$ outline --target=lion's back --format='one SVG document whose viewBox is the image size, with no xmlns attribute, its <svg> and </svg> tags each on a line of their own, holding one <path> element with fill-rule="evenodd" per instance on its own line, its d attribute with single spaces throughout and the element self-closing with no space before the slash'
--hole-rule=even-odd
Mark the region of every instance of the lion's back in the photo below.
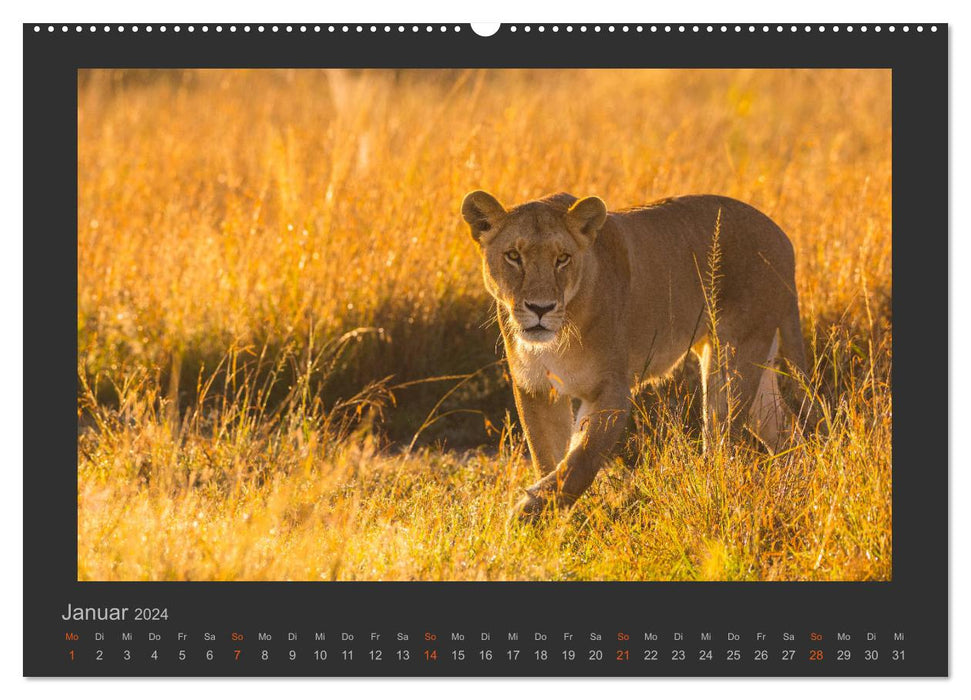
<svg viewBox="0 0 971 700">
<path fill-rule="evenodd" d="M 615 212 L 612 217 L 619 227 L 633 263 L 638 260 L 653 265 L 659 262 L 681 268 L 684 273 L 697 279 L 700 269 L 715 264 L 720 267 L 715 273 L 724 279 L 727 287 L 738 284 L 767 288 L 766 293 L 774 290 L 780 280 L 792 281 L 794 274 L 794 253 L 791 241 L 781 228 L 766 214 L 749 204 L 726 196 L 705 194 L 671 197 L 645 205 Z M 717 248 L 713 249 L 717 234 Z"/>
</svg>

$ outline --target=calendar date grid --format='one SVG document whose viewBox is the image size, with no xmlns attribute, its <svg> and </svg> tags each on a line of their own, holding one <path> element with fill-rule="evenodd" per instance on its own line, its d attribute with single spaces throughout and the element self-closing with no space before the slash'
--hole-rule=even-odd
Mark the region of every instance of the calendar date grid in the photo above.
<svg viewBox="0 0 971 700">
<path fill-rule="evenodd" d="M 440 667 L 478 666 L 485 671 L 490 667 L 541 666 L 609 667 L 613 670 L 635 666 L 647 676 L 656 668 L 719 666 L 799 665 L 809 672 L 813 667 L 906 664 L 908 638 L 904 632 L 820 632 L 642 631 L 636 630 L 592 631 L 442 631 L 434 630 L 383 632 L 371 631 L 267 631 L 242 629 L 226 631 L 132 630 L 67 630 L 64 634 L 64 661 L 82 666 L 164 666 L 167 670 L 186 664 L 209 666 L 225 671 L 266 666 L 308 667 L 307 672 L 339 673 L 341 667 L 421 666 L 426 673 Z"/>
</svg>

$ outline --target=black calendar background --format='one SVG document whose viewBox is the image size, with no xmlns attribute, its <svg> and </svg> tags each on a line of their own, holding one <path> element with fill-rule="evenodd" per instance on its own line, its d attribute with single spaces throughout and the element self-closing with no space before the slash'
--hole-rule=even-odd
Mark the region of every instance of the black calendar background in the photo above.
<svg viewBox="0 0 971 700">
<path fill-rule="evenodd" d="M 209 31 L 123 34 L 80 31 L 35 32 L 31 23 L 24 26 L 25 372 L 42 389 L 25 395 L 25 530 L 24 675 L 797 675 L 947 675 L 947 383 L 923 381 L 928 344 L 945 349 L 947 337 L 929 338 L 924 328 L 947 328 L 948 29 L 920 32 L 805 32 L 803 25 L 784 25 L 784 31 L 708 33 L 705 25 L 654 33 L 512 33 L 504 26 L 494 37 L 477 37 L 472 31 L 390 34 L 355 31 L 322 34 L 290 32 L 236 33 Z M 82 583 L 77 581 L 76 402 L 77 180 L 77 69 L 97 67 L 852 67 L 893 69 L 894 412 L 893 439 L 894 571 L 891 583 L 629 583 L 619 582 L 526 583 L 404 582 L 370 583 Z M 61 619 L 67 605 L 166 609 L 167 620 L 71 624 Z M 840 647 L 853 651 L 853 661 L 841 664 L 834 657 Z M 110 656 L 99 667 L 90 657 L 101 645 Z M 654 646 L 662 658 L 648 665 L 641 653 Z M 327 661 L 313 663 L 313 649 L 328 649 Z M 764 647 L 769 657 L 757 664 L 750 657 Z M 735 664 L 726 655 L 736 647 L 744 658 Z M 905 648 L 906 660 L 893 661 L 891 651 Z M 399 649 L 409 649 L 408 661 L 391 658 Z M 869 648 L 880 649 L 878 659 L 863 660 Z M 388 655 L 379 662 L 369 657 L 375 648 Z M 682 663 L 670 658 L 678 648 L 686 652 Z M 810 650 L 819 648 L 824 659 L 810 661 Z M 494 656 L 487 664 L 479 654 L 488 647 Z M 43 436 L 31 421 L 44 416 Z M 130 647 L 135 659 L 123 660 L 121 649 Z M 467 652 L 464 661 L 451 656 L 459 647 Z M 784 649 L 795 649 L 792 660 L 780 658 Z M 535 658 L 539 649 L 548 649 L 548 660 Z M 562 655 L 570 648 L 578 655 L 572 662 Z M 598 648 L 604 660 L 586 658 Z M 190 658 L 176 660 L 183 646 Z M 630 659 L 615 658 L 625 648 Z"/>
</svg>

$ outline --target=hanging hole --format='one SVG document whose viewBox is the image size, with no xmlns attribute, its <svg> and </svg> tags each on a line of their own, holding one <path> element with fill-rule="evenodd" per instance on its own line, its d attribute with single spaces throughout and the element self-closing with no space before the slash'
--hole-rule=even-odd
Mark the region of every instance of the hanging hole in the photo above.
<svg viewBox="0 0 971 700">
<path fill-rule="evenodd" d="M 482 37 L 488 37 L 497 33 L 501 25 L 500 23 L 472 23 L 471 27 L 474 33 Z"/>
</svg>

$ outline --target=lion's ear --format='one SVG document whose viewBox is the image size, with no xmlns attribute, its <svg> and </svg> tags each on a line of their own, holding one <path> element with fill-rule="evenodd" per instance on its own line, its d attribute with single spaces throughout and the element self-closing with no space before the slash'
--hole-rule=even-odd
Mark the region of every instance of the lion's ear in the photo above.
<svg viewBox="0 0 971 700">
<path fill-rule="evenodd" d="M 470 226 L 473 239 L 478 242 L 484 234 L 494 229 L 501 218 L 506 214 L 506 210 L 497 199 L 485 191 L 477 190 L 466 195 L 462 205 L 462 216 Z"/>
<path fill-rule="evenodd" d="M 606 204 L 598 197 L 592 196 L 576 201 L 567 213 L 567 217 L 573 227 L 592 242 L 605 222 L 607 214 Z"/>
</svg>

